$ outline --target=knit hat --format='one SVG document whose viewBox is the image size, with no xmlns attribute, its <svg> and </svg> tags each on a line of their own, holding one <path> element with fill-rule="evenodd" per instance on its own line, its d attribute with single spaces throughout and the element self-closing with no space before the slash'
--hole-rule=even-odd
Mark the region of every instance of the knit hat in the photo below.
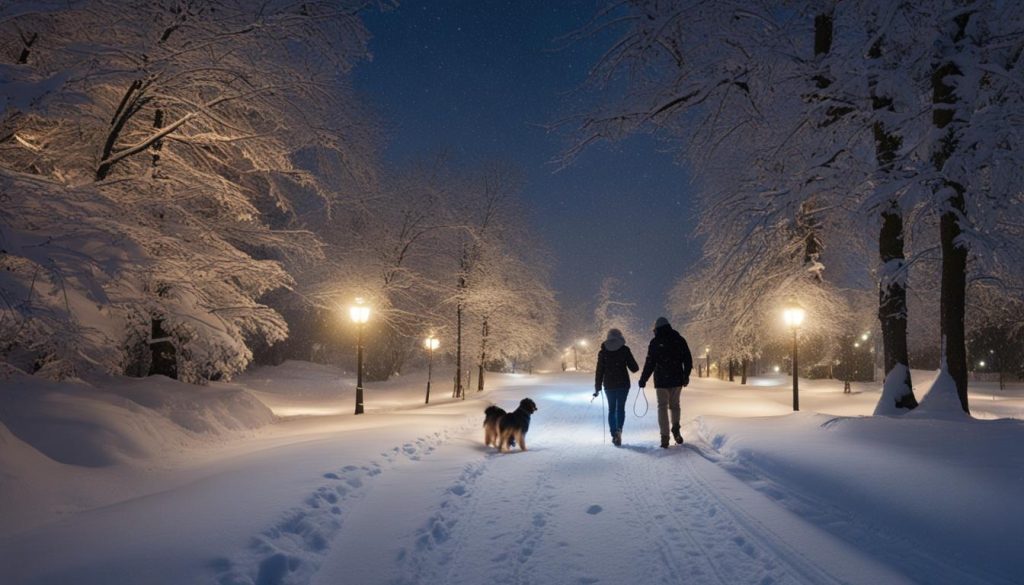
<svg viewBox="0 0 1024 585">
<path fill-rule="evenodd" d="M 613 328 L 608 331 L 606 340 L 603 344 L 604 348 L 610 351 L 616 351 L 625 345 L 624 337 L 620 330 L 616 328 Z"/>
<path fill-rule="evenodd" d="M 660 317 L 656 320 L 654 328 L 656 329 L 661 327 L 668 326 L 670 325 L 669 321 L 664 317 Z"/>
</svg>

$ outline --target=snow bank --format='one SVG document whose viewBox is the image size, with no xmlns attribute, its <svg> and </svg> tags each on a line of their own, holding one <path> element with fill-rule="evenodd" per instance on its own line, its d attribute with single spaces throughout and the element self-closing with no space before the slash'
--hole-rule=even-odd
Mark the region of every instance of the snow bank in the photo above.
<svg viewBox="0 0 1024 585">
<path fill-rule="evenodd" d="M 969 559 L 972 566 L 987 568 L 991 582 L 1014 581 L 1024 568 L 1017 549 L 1024 540 L 1024 503 L 1018 495 L 1024 490 L 1024 421 L 1012 420 L 981 421 L 962 417 L 958 420 L 900 417 L 835 417 L 827 415 L 803 413 L 781 417 L 738 419 L 703 416 L 696 421 L 700 436 L 723 465 L 773 499 L 856 546 L 884 557 L 910 541 L 916 550 L 929 551 L 929 559 L 912 555 L 893 560 L 921 582 L 950 583 L 978 582 L 972 578 L 958 579 L 957 565 Z M 934 565 L 936 555 L 949 560 L 949 565 Z"/>
<path fill-rule="evenodd" d="M 275 419 L 267 407 L 243 390 L 222 386 L 194 386 L 161 377 L 141 379 L 111 377 L 98 379 L 93 383 L 74 381 L 57 382 L 24 375 L 16 375 L 0 383 L 0 423 L 15 437 L 55 462 L 90 467 L 106 466 L 128 459 L 152 457 L 187 447 L 195 447 L 245 429 L 253 429 L 270 423 Z M 4 459 L 0 463 L 15 464 L 25 458 L 8 461 L 8 442 L 3 444 Z"/>
<path fill-rule="evenodd" d="M 906 382 L 908 374 L 907 367 L 903 364 L 897 364 L 886 377 L 884 381 L 881 395 L 874 411 L 874 415 L 898 415 L 905 414 L 909 410 L 896 405 L 911 392 L 911 388 L 907 386 Z"/>
<path fill-rule="evenodd" d="M 939 372 L 920 404 L 910 415 L 917 418 L 926 418 L 950 420 L 963 420 L 971 417 L 964 411 L 959 399 L 955 382 L 943 367 Z"/>
</svg>

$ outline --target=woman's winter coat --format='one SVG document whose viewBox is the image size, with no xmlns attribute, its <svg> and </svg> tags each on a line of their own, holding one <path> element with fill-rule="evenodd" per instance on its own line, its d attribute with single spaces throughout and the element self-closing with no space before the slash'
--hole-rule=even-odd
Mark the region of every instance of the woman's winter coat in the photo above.
<svg viewBox="0 0 1024 585">
<path fill-rule="evenodd" d="M 637 372 L 639 367 L 628 346 L 615 343 L 611 344 L 617 349 L 609 349 L 609 341 L 602 344 L 598 356 L 595 377 L 595 389 L 600 391 L 602 386 L 607 390 L 629 390 L 631 382 L 627 371 Z"/>
</svg>

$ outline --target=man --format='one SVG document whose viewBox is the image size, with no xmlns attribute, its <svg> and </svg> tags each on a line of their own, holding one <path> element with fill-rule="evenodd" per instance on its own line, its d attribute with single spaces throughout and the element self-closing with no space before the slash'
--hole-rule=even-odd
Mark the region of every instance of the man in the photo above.
<svg viewBox="0 0 1024 585">
<path fill-rule="evenodd" d="M 692 357 L 686 341 L 678 332 L 673 329 L 665 317 L 659 317 L 655 323 L 654 336 L 650 343 L 644 367 L 639 382 L 639 388 L 644 389 L 647 381 L 653 373 L 657 399 L 659 424 L 661 435 L 661 448 L 668 448 L 670 430 L 677 444 L 683 444 L 683 438 L 680 431 L 680 401 L 681 389 L 689 384 L 689 376 L 692 370 Z M 671 428 L 668 413 L 671 412 Z"/>
</svg>

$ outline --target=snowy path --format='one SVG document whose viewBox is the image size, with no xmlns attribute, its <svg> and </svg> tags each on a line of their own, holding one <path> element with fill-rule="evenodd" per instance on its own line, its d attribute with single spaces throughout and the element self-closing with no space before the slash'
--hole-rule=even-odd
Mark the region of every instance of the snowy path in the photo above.
<svg viewBox="0 0 1024 585">
<path fill-rule="evenodd" d="M 374 479 L 374 489 L 345 517 L 343 530 L 313 582 L 325 585 L 339 582 L 395 584 L 434 583 L 466 584 L 621 583 L 898 583 L 907 581 L 821 531 L 801 521 L 700 455 L 699 446 L 663 450 L 656 446 L 657 430 L 653 411 L 640 421 L 629 414 L 625 446 L 619 450 L 601 441 L 601 405 L 588 405 L 585 387 L 530 388 L 529 393 L 541 405 L 529 434 L 529 452 L 500 455 L 481 446 L 479 428 L 443 445 L 433 454 Z M 496 392 L 492 398 L 508 407 L 524 395 L 521 388 Z"/>
</svg>

